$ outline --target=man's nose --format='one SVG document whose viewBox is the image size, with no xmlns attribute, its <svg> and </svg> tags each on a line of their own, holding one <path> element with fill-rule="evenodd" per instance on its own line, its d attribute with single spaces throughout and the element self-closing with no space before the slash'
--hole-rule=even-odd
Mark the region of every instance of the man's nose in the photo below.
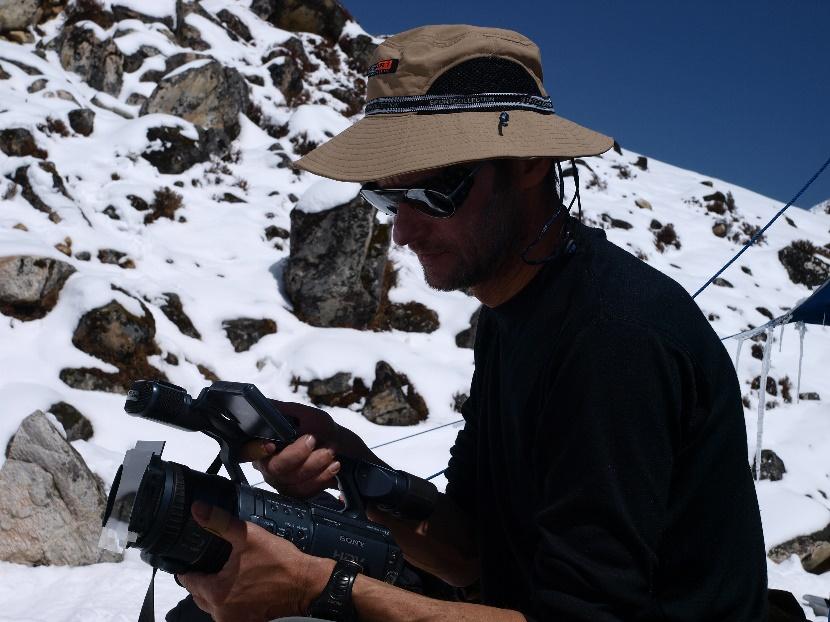
<svg viewBox="0 0 830 622">
<path fill-rule="evenodd" d="M 395 244 L 405 246 L 423 237 L 423 232 L 426 226 L 428 217 L 405 201 L 398 204 L 397 208 L 397 212 L 394 218 L 392 238 Z"/>
</svg>

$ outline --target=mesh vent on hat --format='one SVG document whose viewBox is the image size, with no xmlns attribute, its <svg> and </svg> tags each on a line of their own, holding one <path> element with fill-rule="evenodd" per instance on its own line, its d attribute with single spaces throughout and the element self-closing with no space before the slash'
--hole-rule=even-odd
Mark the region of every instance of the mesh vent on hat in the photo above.
<svg viewBox="0 0 830 622">
<path fill-rule="evenodd" d="M 536 82 L 521 64 L 501 57 L 491 56 L 476 58 L 464 61 L 441 74 L 433 83 L 426 95 L 473 95 L 483 93 L 523 93 L 542 96 Z"/>
</svg>

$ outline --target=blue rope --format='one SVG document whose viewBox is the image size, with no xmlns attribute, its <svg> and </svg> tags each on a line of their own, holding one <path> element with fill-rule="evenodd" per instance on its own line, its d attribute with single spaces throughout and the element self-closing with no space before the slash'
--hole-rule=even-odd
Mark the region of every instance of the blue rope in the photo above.
<svg viewBox="0 0 830 622">
<path fill-rule="evenodd" d="M 415 433 L 404 437 L 389 441 L 370 447 L 368 448 L 372 450 L 388 445 L 433 431 L 463 422 L 463 419 L 462 419 L 445 424 L 426 430 Z"/>
<path fill-rule="evenodd" d="M 748 241 L 740 251 L 700 288 L 691 298 L 695 298 L 718 277 L 738 259 L 749 247 L 753 245 L 774 222 L 795 202 L 830 164 L 830 156 L 812 177 L 790 201 L 758 232 Z"/>
</svg>

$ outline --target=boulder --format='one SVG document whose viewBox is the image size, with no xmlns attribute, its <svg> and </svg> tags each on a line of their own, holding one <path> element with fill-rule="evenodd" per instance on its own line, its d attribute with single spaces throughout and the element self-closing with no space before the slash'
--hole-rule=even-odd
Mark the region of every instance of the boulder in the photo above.
<svg viewBox="0 0 830 622">
<path fill-rule="evenodd" d="M 814 574 L 822 574 L 830 569 L 830 524 L 823 529 L 805 536 L 799 536 L 772 548 L 768 553 L 768 558 L 777 563 L 781 563 L 794 554 L 799 557 L 805 570 Z"/>
<path fill-rule="evenodd" d="M 290 252 L 284 272 L 285 290 L 299 319 L 315 326 L 366 329 L 378 311 L 382 297 L 390 237 L 389 226 L 378 223 L 374 208 L 367 205 L 358 196 L 348 203 L 323 211 L 307 213 L 301 210 L 302 203 L 291 211 Z"/>
<path fill-rule="evenodd" d="M 93 428 L 91 422 L 73 406 L 65 402 L 61 401 L 56 403 L 49 407 L 47 411 L 56 417 L 56 418 L 63 427 L 66 434 L 66 441 L 71 442 L 77 440 L 89 440 L 93 435 Z"/>
<path fill-rule="evenodd" d="M 323 406 L 347 407 L 352 404 L 357 403 L 362 399 L 368 396 L 368 389 L 360 379 L 354 379 L 349 372 L 340 372 L 328 378 L 322 379 L 315 379 L 308 382 L 297 383 L 307 387 L 309 399 L 316 405 Z"/>
<path fill-rule="evenodd" d="M 55 306 L 60 292 L 68 278 L 75 272 L 75 268 L 65 262 L 51 258 L 31 256 L 12 256 L 0 258 L 0 313 L 26 321 L 42 318 Z"/>
<path fill-rule="evenodd" d="M 5 32 L 19 30 L 25 30 L 31 25 L 35 24 L 39 19 L 41 12 L 41 0 L 0 0 L 0 32 Z"/>
<path fill-rule="evenodd" d="M 61 217 L 42 199 L 40 194 L 46 190 L 41 183 L 32 180 L 33 173 L 37 177 L 37 169 L 33 169 L 30 165 L 17 168 L 12 179 L 21 189 L 21 195 L 32 207 L 49 215 L 50 220 L 56 224 L 61 222 Z M 53 162 L 38 162 L 37 167 L 51 176 L 52 185 L 51 189 L 53 193 L 58 193 L 71 200 L 62 179 Z M 34 191 L 37 186 L 38 192 Z"/>
<path fill-rule="evenodd" d="M 365 404 L 361 412 L 368 420 L 381 425 L 414 425 L 428 417 L 428 411 L 423 399 L 416 391 L 405 375 L 397 373 L 388 363 L 381 361 L 376 364 L 376 376 Z"/>
<path fill-rule="evenodd" d="M 280 29 L 297 32 L 307 32 L 319 35 L 331 41 L 337 41 L 340 37 L 346 22 L 352 18 L 348 11 L 336 0 L 253 0 L 250 9 L 259 17 L 268 21 Z"/>
<path fill-rule="evenodd" d="M 182 305 L 180 297 L 174 293 L 164 293 L 165 302 L 160 307 L 165 316 L 185 335 L 197 339 L 201 339 L 201 335 L 185 312 Z"/>
<path fill-rule="evenodd" d="M 144 316 L 140 317 L 129 312 L 115 299 L 108 304 L 89 311 L 81 317 L 72 338 L 72 343 L 79 349 L 117 367 L 117 373 L 109 373 L 93 368 L 61 369 L 60 378 L 69 386 L 84 390 L 95 390 L 126 394 L 133 382 L 139 379 L 155 379 L 166 380 L 164 374 L 149 364 L 146 357 L 161 353 L 155 341 L 155 322 L 151 313 L 141 302 Z"/>
<path fill-rule="evenodd" d="M 118 47 L 112 39 L 100 41 L 93 30 L 82 25 L 74 24 L 64 28 L 58 43 L 60 61 L 63 69 L 76 73 L 93 88 L 117 97 L 122 87 L 124 58 Z"/>
<path fill-rule="evenodd" d="M 68 119 L 71 127 L 75 132 L 84 136 L 88 136 L 94 131 L 94 126 L 95 112 L 91 109 L 83 108 L 71 110 L 68 114 Z"/>
<path fill-rule="evenodd" d="M 822 285 L 830 276 L 830 250 L 816 246 L 807 240 L 797 240 L 788 246 L 781 249 L 778 254 L 779 261 L 784 265 L 790 279 L 794 283 L 803 284 L 811 288 Z"/>
<path fill-rule="evenodd" d="M 643 156 L 639 156 L 633 165 L 639 168 L 644 171 L 648 171 L 648 162 L 647 157 Z"/>
<path fill-rule="evenodd" d="M 267 67 L 274 87 L 282 93 L 288 106 L 295 105 L 303 93 L 304 86 L 303 79 L 304 72 L 301 61 L 297 58 L 288 54 L 286 54 L 271 61 Z"/>
<path fill-rule="evenodd" d="M 424 305 L 415 301 L 404 303 L 386 303 L 372 324 L 372 328 L 379 330 L 398 330 L 406 332 L 429 333 L 434 332 L 439 326 L 438 314 Z"/>
<path fill-rule="evenodd" d="M 265 336 L 277 332 L 277 325 L 272 319 L 239 318 L 224 321 L 222 326 L 226 333 L 234 348 L 235 352 L 241 352 L 249 350 L 252 346 Z"/>
<path fill-rule="evenodd" d="M 252 42 L 252 36 L 249 29 L 239 17 L 227 9 L 222 9 L 216 14 L 217 20 L 218 18 L 230 34 L 231 38 L 235 37 L 246 42 Z"/>
<path fill-rule="evenodd" d="M 120 561 L 122 557 L 98 548 L 101 520 L 107 502 L 103 484 L 89 469 L 81 457 L 43 413 L 39 411 L 24 419 L 8 447 L 6 461 L 0 470 L 0 535 L 0 560 L 27 565 L 86 565 L 102 561 Z"/>
<path fill-rule="evenodd" d="M 230 144 L 224 134 L 209 136 L 202 128 L 197 128 L 198 138 L 194 140 L 184 135 L 180 127 L 172 127 L 164 126 L 151 128 L 147 132 L 147 138 L 150 144 L 141 155 L 156 168 L 159 172 L 167 174 L 179 174 L 189 169 L 194 165 L 208 160 L 212 152 L 220 156 L 228 152 Z M 208 138 L 213 138 L 212 143 Z"/>
<path fill-rule="evenodd" d="M 239 115 L 247 111 L 250 105 L 249 88 L 243 76 L 235 69 L 226 67 L 215 61 L 211 61 L 206 64 L 196 65 L 166 78 L 161 81 L 141 108 L 140 114 L 165 113 L 180 117 L 198 126 L 226 136 L 226 140 L 233 140 L 239 135 Z"/>
<path fill-rule="evenodd" d="M 650 202 L 643 198 L 637 198 L 634 202 L 637 207 L 641 209 L 652 210 L 652 206 Z"/>
<path fill-rule="evenodd" d="M 779 481 L 783 478 L 783 474 L 787 472 L 785 465 L 781 458 L 771 450 L 763 449 L 761 455 L 761 460 L 760 479 L 766 479 L 772 481 Z"/>
<path fill-rule="evenodd" d="M 467 329 L 457 334 L 455 339 L 457 347 L 473 349 L 475 342 L 478 322 L 481 311 L 481 307 L 479 307 L 472 315 L 470 319 L 470 328 Z"/>
<path fill-rule="evenodd" d="M 0 130 L 0 149 L 5 155 L 10 156 L 22 157 L 31 156 L 41 159 L 46 159 L 48 156 L 47 152 L 38 147 L 31 132 L 23 128 L 13 128 Z"/>
<path fill-rule="evenodd" d="M 359 34 L 354 37 L 345 36 L 340 39 L 338 43 L 340 47 L 349 59 L 349 64 L 352 69 L 364 76 L 371 64 L 372 57 L 377 45 L 372 38 L 364 34 Z"/>
</svg>

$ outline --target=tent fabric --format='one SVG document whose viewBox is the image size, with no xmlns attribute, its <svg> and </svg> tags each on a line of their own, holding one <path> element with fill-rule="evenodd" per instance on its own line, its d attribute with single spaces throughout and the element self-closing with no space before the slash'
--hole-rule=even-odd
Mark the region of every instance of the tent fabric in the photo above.
<svg viewBox="0 0 830 622">
<path fill-rule="evenodd" d="M 788 322 L 802 322 L 813 324 L 825 325 L 830 317 L 830 279 L 829 279 L 808 298 L 796 307 L 789 315 Z"/>
</svg>

